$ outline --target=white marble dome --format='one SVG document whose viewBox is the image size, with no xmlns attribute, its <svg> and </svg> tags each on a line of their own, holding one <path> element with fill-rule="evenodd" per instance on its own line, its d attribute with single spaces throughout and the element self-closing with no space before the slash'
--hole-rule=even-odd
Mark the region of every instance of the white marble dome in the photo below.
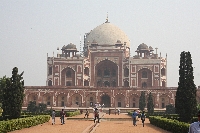
<svg viewBox="0 0 200 133">
<path fill-rule="evenodd" d="M 126 42 L 126 46 L 130 47 L 130 41 L 127 35 L 120 29 L 116 26 L 110 23 L 106 22 L 101 25 L 97 26 L 97 27 L 90 31 L 86 37 L 86 44 L 87 42 L 90 46 L 91 44 L 94 40 L 98 43 L 96 44 L 103 45 L 115 45 L 118 40 L 122 42 L 120 43 L 124 44 L 124 42 Z"/>
</svg>

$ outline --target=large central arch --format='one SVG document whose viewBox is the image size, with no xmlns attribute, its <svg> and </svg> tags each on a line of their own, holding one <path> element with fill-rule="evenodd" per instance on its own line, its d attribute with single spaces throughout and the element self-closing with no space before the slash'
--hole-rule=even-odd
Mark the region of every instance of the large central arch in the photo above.
<svg viewBox="0 0 200 133">
<path fill-rule="evenodd" d="M 109 60 L 104 60 L 100 62 L 95 66 L 95 86 L 98 87 L 114 87 L 118 86 L 118 68 L 117 64 L 116 64 L 113 62 Z"/>
<path fill-rule="evenodd" d="M 101 104 L 100 102 L 101 105 L 104 104 L 106 108 L 107 107 L 111 107 L 111 99 L 109 95 L 106 94 L 102 96 L 101 99 Z"/>
<path fill-rule="evenodd" d="M 75 86 L 75 72 L 72 68 L 68 67 L 66 68 L 63 70 L 62 69 L 61 76 L 61 85 L 64 86 Z"/>
<path fill-rule="evenodd" d="M 141 79 L 139 80 L 138 81 L 138 86 L 142 88 L 146 88 L 154 86 L 152 84 L 152 71 L 146 68 L 144 68 L 138 71 L 138 79 Z"/>
</svg>

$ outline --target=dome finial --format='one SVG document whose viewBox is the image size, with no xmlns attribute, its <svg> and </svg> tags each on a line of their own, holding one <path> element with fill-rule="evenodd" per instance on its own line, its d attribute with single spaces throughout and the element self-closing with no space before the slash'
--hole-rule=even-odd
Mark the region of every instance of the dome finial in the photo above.
<svg viewBox="0 0 200 133">
<path fill-rule="evenodd" d="M 108 20 L 108 13 L 107 11 L 107 15 L 106 22 L 104 23 L 109 23 Z"/>
</svg>

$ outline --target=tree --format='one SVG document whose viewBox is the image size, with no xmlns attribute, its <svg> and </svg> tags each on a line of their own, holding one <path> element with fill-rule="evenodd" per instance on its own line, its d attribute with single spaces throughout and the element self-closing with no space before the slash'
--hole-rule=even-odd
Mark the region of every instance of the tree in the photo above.
<svg viewBox="0 0 200 133">
<path fill-rule="evenodd" d="M 175 100 L 175 110 L 178 115 L 179 115 L 180 121 L 185 122 L 191 122 L 193 117 L 197 113 L 197 109 L 196 92 L 196 86 L 194 83 L 193 69 L 192 65 L 192 61 L 190 52 L 188 52 L 182 51 L 180 57 L 179 76 L 178 88 L 177 88 Z"/>
<path fill-rule="evenodd" d="M 41 112 L 43 112 L 47 110 L 47 105 L 43 103 L 39 103 L 38 107 L 38 111 Z"/>
<path fill-rule="evenodd" d="M 198 103 L 197 106 L 197 110 L 200 110 L 200 103 Z"/>
<path fill-rule="evenodd" d="M 7 119 L 7 118 L 9 114 L 8 114 L 10 106 L 9 103 L 9 95 L 8 97 L 9 91 L 8 92 L 6 88 L 7 88 L 7 83 L 9 82 L 10 78 L 6 78 L 5 75 L 1 80 L 1 87 L 0 85 L 2 94 L 1 96 L 2 108 L 3 112 L 2 115 L 3 119 Z"/>
<path fill-rule="evenodd" d="M 0 104 L 2 104 L 3 96 L 3 88 L 5 88 L 6 84 L 6 79 L 7 79 L 5 75 L 3 78 L 0 78 Z"/>
<path fill-rule="evenodd" d="M 37 110 L 36 102 L 35 101 L 31 101 L 28 103 L 27 110 L 29 112 L 35 113 Z"/>
<path fill-rule="evenodd" d="M 16 67 L 14 67 L 12 72 L 12 76 L 11 78 L 7 78 L 6 81 L 5 87 L 2 89 L 3 93 L 3 100 L 2 104 L 3 113 L 2 115 L 4 119 L 15 119 L 20 117 L 21 115 L 22 106 L 23 102 L 24 94 L 24 81 L 22 75 L 23 75 L 23 71 L 21 74 L 18 74 L 18 68 Z"/>
<path fill-rule="evenodd" d="M 27 108 L 27 111 L 33 113 L 40 112 L 38 113 L 46 111 L 47 109 L 47 105 L 43 103 L 39 103 L 37 107 L 36 102 L 37 101 L 30 101 Z"/>
<path fill-rule="evenodd" d="M 145 106 L 146 106 L 145 97 L 145 92 L 143 91 L 142 90 L 141 95 L 139 101 L 139 108 L 140 110 L 144 110 Z"/>
<path fill-rule="evenodd" d="M 171 104 L 167 105 L 166 106 L 166 113 L 169 114 L 174 114 L 175 112 L 175 107 Z"/>
<path fill-rule="evenodd" d="M 153 100 L 151 92 L 150 91 L 148 98 L 147 102 L 148 100 L 147 106 L 148 114 L 153 114 L 154 112 L 154 107 Z"/>
</svg>

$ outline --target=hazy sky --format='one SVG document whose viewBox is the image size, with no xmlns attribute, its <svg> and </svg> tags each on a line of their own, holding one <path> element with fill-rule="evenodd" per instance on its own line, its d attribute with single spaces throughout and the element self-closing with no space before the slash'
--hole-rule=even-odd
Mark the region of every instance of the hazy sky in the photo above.
<svg viewBox="0 0 200 133">
<path fill-rule="evenodd" d="M 47 69 L 47 54 L 52 57 L 53 53 L 53 50 L 56 55 L 56 49 L 68 44 L 73 43 L 77 45 L 78 50 L 80 50 L 80 34 L 83 47 L 83 35 L 106 21 L 107 11 L 110 23 L 115 25 L 125 32 L 131 41 L 131 56 L 136 55 L 135 51 L 140 43 L 144 43 L 154 48 L 158 47 L 158 51 L 164 58 L 167 53 L 167 72 L 168 78 L 167 87 L 174 87 L 178 86 L 179 75 L 178 71 L 179 69 L 180 53 L 183 51 L 190 51 L 192 56 L 195 82 L 196 86 L 200 86 L 200 65 L 199 61 L 200 53 L 200 0 L 127 0 L 57 0 L 0 0 L 0 79 L 4 76 L 10 77 L 14 67 L 18 67 L 20 73 L 24 71 L 25 86 L 41 86 L 46 85 Z"/>
</svg>

